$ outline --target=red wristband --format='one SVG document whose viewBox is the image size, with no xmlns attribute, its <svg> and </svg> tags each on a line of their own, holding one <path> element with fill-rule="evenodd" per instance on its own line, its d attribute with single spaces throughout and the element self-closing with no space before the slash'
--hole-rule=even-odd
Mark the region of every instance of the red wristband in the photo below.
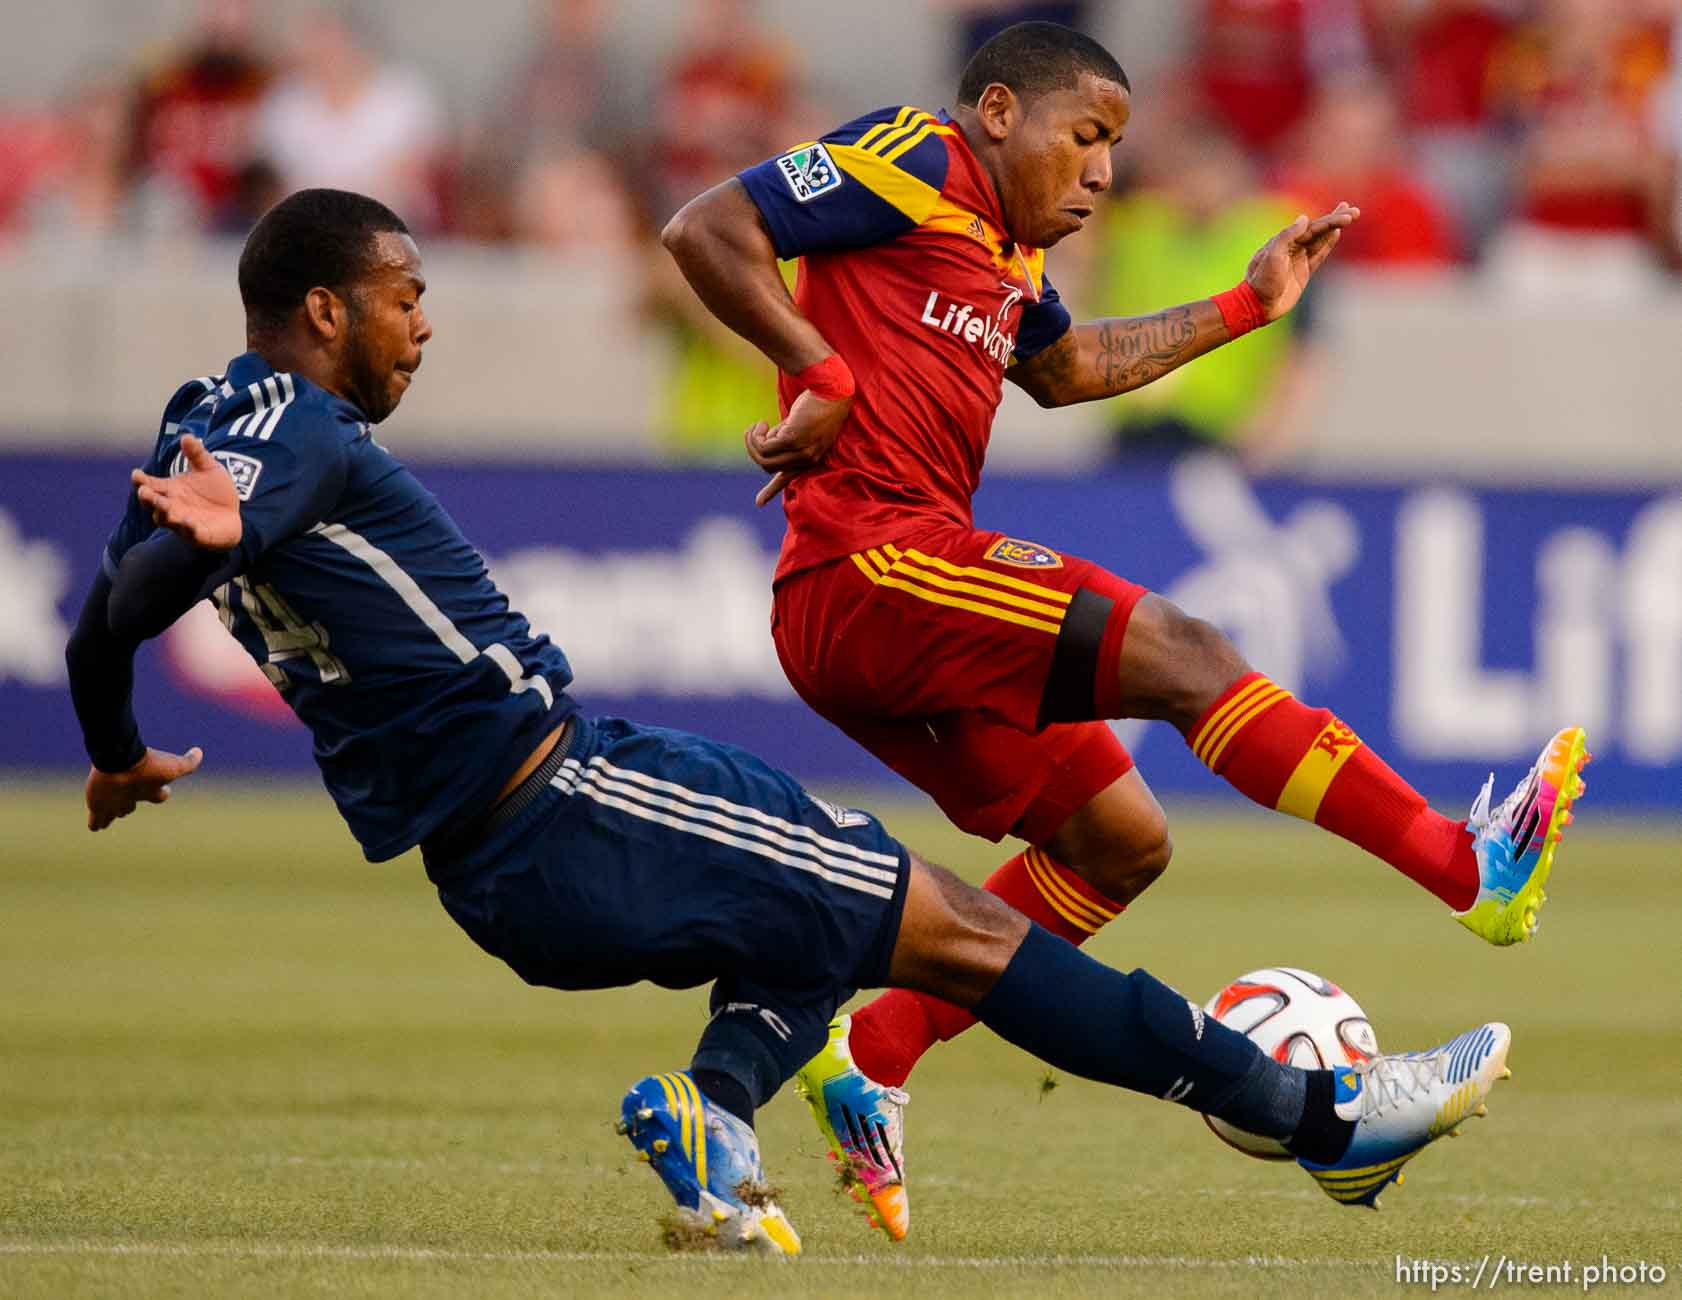
<svg viewBox="0 0 1682 1300">
<path fill-rule="evenodd" d="M 1233 289 L 1214 295 L 1212 299 L 1220 312 L 1227 328 L 1230 338 L 1235 339 L 1268 323 L 1266 311 L 1258 294 L 1247 280 L 1243 280 Z"/>
<path fill-rule="evenodd" d="M 823 360 L 807 367 L 793 376 L 794 381 L 803 391 L 809 391 L 826 400 L 837 401 L 854 396 L 855 382 L 853 374 L 839 354 L 832 354 Z"/>
</svg>

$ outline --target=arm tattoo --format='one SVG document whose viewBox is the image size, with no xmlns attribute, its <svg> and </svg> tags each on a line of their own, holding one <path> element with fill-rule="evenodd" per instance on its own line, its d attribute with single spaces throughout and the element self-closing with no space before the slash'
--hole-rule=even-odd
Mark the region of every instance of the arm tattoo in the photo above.
<svg viewBox="0 0 1682 1300">
<path fill-rule="evenodd" d="M 1099 327 L 1095 365 L 1107 394 L 1114 395 L 1140 387 L 1183 364 L 1195 346 L 1197 333 L 1190 306 L 1179 306 L 1147 317 L 1106 320 Z"/>
<path fill-rule="evenodd" d="M 1067 399 L 1067 394 L 1078 377 L 1080 350 L 1074 329 L 1070 329 L 1055 343 L 1021 366 L 1013 369 L 1021 373 L 1006 372 L 1043 405 L 1056 405 Z"/>
</svg>

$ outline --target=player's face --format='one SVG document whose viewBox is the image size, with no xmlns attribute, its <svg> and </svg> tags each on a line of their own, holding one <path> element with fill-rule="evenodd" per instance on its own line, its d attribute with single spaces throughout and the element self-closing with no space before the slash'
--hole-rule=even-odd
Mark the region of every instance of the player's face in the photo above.
<svg viewBox="0 0 1682 1300">
<path fill-rule="evenodd" d="M 383 420 L 398 406 L 422 360 L 422 348 L 433 333 L 419 301 L 426 290 L 418 247 L 409 236 L 386 231 L 377 236 L 372 267 L 354 288 L 350 299 L 351 323 L 342 365 L 348 395 L 375 424 Z"/>
<path fill-rule="evenodd" d="M 1026 103 L 1023 116 L 1003 142 L 1003 166 L 999 189 L 1008 231 L 1015 241 L 1043 249 L 1080 230 L 1092 213 L 1096 196 L 1109 188 L 1112 178 L 1111 150 L 1121 137 L 1130 115 L 1129 93 L 1117 83 L 1084 73 L 1074 88 L 1047 92 Z"/>
</svg>

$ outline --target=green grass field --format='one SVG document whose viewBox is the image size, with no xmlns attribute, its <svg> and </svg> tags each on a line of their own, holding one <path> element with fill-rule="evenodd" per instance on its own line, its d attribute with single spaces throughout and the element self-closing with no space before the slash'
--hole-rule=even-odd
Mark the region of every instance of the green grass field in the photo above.
<svg viewBox="0 0 1682 1300">
<path fill-rule="evenodd" d="M 377 868 L 363 862 L 321 793 L 285 786 L 265 794 L 206 781 L 96 837 L 81 830 L 77 783 L 6 785 L 0 810 L 0 1296 L 900 1295 L 1394 1295 L 1397 1260 L 1648 1263 L 1682 1280 L 1682 1009 L 1676 918 L 1682 909 L 1678 826 L 1598 824 L 1590 801 L 1565 845 L 1538 944 L 1504 952 L 1484 947 L 1405 880 L 1313 830 L 1280 820 L 1228 820 L 1176 809 L 1177 861 L 1163 881 L 1091 946 L 1111 964 L 1146 967 L 1200 999 L 1241 971 L 1278 962 L 1318 969 L 1357 993 L 1388 1047 L 1421 1046 L 1489 1017 L 1512 1023 L 1514 1081 L 1497 1089 L 1488 1121 L 1424 1154 L 1378 1214 L 1335 1207 L 1300 1171 L 1234 1155 L 1181 1109 L 1066 1077 L 1046 1091 L 1042 1067 L 980 1030 L 930 1054 L 915 1077 L 908 1127 L 914 1229 L 900 1248 L 867 1231 L 835 1184 L 802 1104 L 785 1092 L 760 1119 L 768 1168 L 808 1248 L 794 1263 L 666 1254 L 657 1237 L 665 1193 L 610 1129 L 622 1089 L 641 1073 L 684 1064 L 703 1017 L 704 995 L 643 989 L 574 996 L 527 988 L 453 929 L 412 857 Z M 975 879 L 999 853 L 956 834 L 919 806 L 883 809 L 901 836 Z"/>
</svg>

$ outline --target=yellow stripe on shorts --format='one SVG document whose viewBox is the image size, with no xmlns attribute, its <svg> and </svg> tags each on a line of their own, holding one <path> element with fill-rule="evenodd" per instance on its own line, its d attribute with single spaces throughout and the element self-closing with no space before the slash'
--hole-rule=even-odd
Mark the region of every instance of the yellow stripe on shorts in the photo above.
<svg viewBox="0 0 1682 1300">
<path fill-rule="evenodd" d="M 912 563 L 908 555 L 890 546 L 883 548 L 895 556 L 891 560 L 876 548 L 850 556 L 857 568 L 875 584 L 903 591 L 924 601 L 955 608 L 1058 635 L 1070 596 L 1017 582 L 1002 585 L 1019 586 L 1045 599 L 1032 601 L 1012 592 L 969 580 L 957 580 Z M 973 577 L 997 577 L 959 568 L 942 562 L 938 567 L 947 571 Z"/>
</svg>

